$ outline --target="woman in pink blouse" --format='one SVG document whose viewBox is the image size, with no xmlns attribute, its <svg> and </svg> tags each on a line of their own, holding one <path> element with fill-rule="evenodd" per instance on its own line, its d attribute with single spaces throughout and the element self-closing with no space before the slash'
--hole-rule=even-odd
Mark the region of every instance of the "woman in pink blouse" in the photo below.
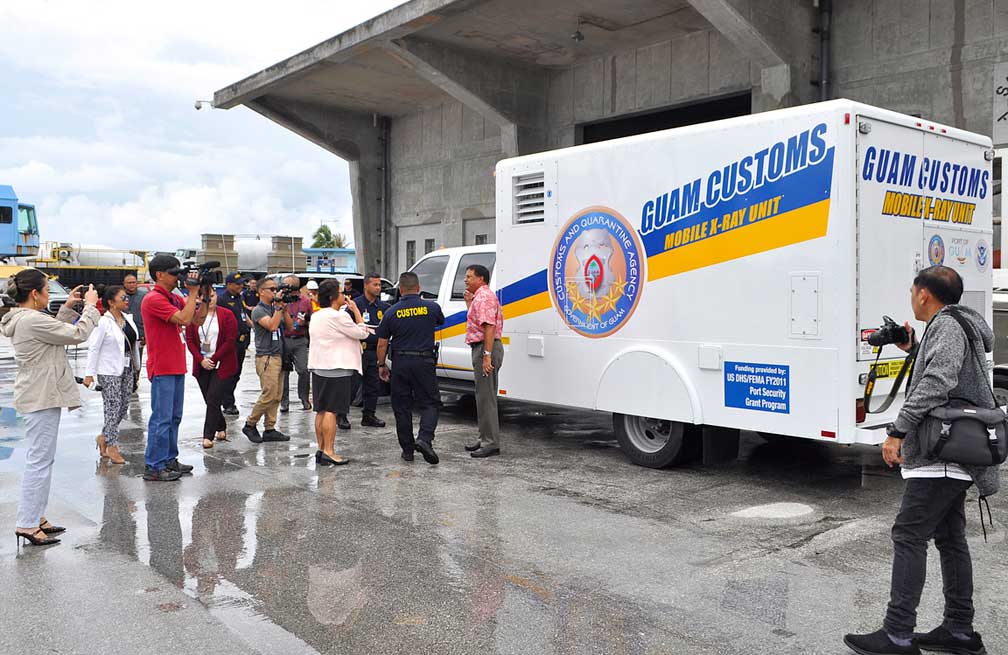
<svg viewBox="0 0 1008 655">
<path fill-rule="evenodd" d="M 319 448 L 316 454 L 317 466 L 346 465 L 350 460 L 333 452 L 338 416 L 347 417 L 351 400 L 353 372 L 361 373 L 361 340 L 367 337 L 367 328 L 356 305 L 345 297 L 337 280 L 328 278 L 319 285 L 318 302 L 322 309 L 314 313 L 309 324 L 310 343 L 308 365 L 312 373 L 313 406 L 316 412 L 315 427 Z"/>
</svg>

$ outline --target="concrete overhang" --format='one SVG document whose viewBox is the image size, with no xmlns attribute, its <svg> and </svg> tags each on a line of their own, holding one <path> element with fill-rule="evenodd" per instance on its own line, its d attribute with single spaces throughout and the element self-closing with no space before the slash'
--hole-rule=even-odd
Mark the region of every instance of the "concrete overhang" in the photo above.
<svg viewBox="0 0 1008 655">
<path fill-rule="evenodd" d="M 403 54 L 403 47 L 414 41 L 534 71 L 565 67 L 606 54 L 710 29 L 713 22 L 732 22 L 736 13 L 730 0 L 478 0 L 412 0 L 362 24 L 214 93 L 214 107 L 227 109 L 243 104 L 257 110 L 256 102 L 266 99 L 273 108 L 288 102 L 367 115 L 402 116 L 443 101 L 453 94 Z M 570 38 L 577 29 L 585 36 L 581 42 Z M 758 42 L 751 47 L 770 47 Z M 743 28 L 734 28 L 745 37 Z"/>
</svg>

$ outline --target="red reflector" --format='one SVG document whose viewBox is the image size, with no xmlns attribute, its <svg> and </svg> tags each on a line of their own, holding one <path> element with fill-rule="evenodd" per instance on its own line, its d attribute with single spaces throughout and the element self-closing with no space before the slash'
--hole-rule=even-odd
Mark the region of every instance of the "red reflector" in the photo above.
<svg viewBox="0 0 1008 655">
<path fill-rule="evenodd" d="M 507 395 L 507 391 L 503 389 L 499 390 L 499 395 Z"/>
<path fill-rule="evenodd" d="M 916 125 L 917 127 L 921 127 L 923 126 L 921 122 L 917 122 Z"/>
<path fill-rule="evenodd" d="M 866 419 L 866 409 L 863 397 L 856 400 L 856 423 L 863 423 Z"/>
<path fill-rule="evenodd" d="M 844 121 L 845 125 L 848 124 L 850 124 L 850 113 L 845 113 L 845 119 Z"/>
<path fill-rule="evenodd" d="M 942 128 L 941 131 L 942 133 L 947 134 L 947 130 L 944 128 Z"/>
<path fill-rule="evenodd" d="M 932 131 L 936 130 L 934 129 L 936 128 L 932 125 L 933 126 L 929 126 L 929 129 Z"/>
<path fill-rule="evenodd" d="M 822 432 L 821 430 L 821 436 L 827 438 L 836 438 L 836 436 L 835 432 L 831 431 L 827 431 L 823 430 Z"/>
</svg>

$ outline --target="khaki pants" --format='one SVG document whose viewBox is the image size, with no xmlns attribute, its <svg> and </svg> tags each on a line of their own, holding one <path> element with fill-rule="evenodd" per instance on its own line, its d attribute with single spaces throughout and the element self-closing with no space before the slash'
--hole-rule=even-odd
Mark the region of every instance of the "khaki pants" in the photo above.
<svg viewBox="0 0 1008 655">
<path fill-rule="evenodd" d="M 500 448 L 499 433 L 500 433 L 497 403 L 498 387 L 498 374 L 503 362 L 503 348 L 502 343 L 499 339 L 494 341 L 492 352 L 491 361 L 494 368 L 490 375 L 483 375 L 483 359 L 484 343 L 480 342 L 471 345 L 476 397 L 479 432 L 479 440 L 483 448 Z"/>
<path fill-rule="evenodd" d="M 255 359 L 256 371 L 260 380 L 261 394 L 247 420 L 247 424 L 253 426 L 258 424 L 260 418 L 265 415 L 265 426 L 267 430 L 274 428 L 277 418 L 277 411 L 281 400 L 283 375 L 282 366 L 282 358 L 278 355 L 257 355 Z"/>
</svg>

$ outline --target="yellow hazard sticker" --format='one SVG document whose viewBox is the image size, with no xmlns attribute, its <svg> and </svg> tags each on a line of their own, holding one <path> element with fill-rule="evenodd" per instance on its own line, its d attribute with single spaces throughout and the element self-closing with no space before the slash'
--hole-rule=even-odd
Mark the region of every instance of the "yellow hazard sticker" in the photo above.
<svg viewBox="0 0 1008 655">
<path fill-rule="evenodd" d="M 879 379 L 890 378 L 896 377 L 903 365 L 904 361 L 902 360 L 894 360 L 892 361 L 885 361 L 870 365 L 870 370 L 875 370 L 877 373 L 876 377 Z"/>
</svg>

